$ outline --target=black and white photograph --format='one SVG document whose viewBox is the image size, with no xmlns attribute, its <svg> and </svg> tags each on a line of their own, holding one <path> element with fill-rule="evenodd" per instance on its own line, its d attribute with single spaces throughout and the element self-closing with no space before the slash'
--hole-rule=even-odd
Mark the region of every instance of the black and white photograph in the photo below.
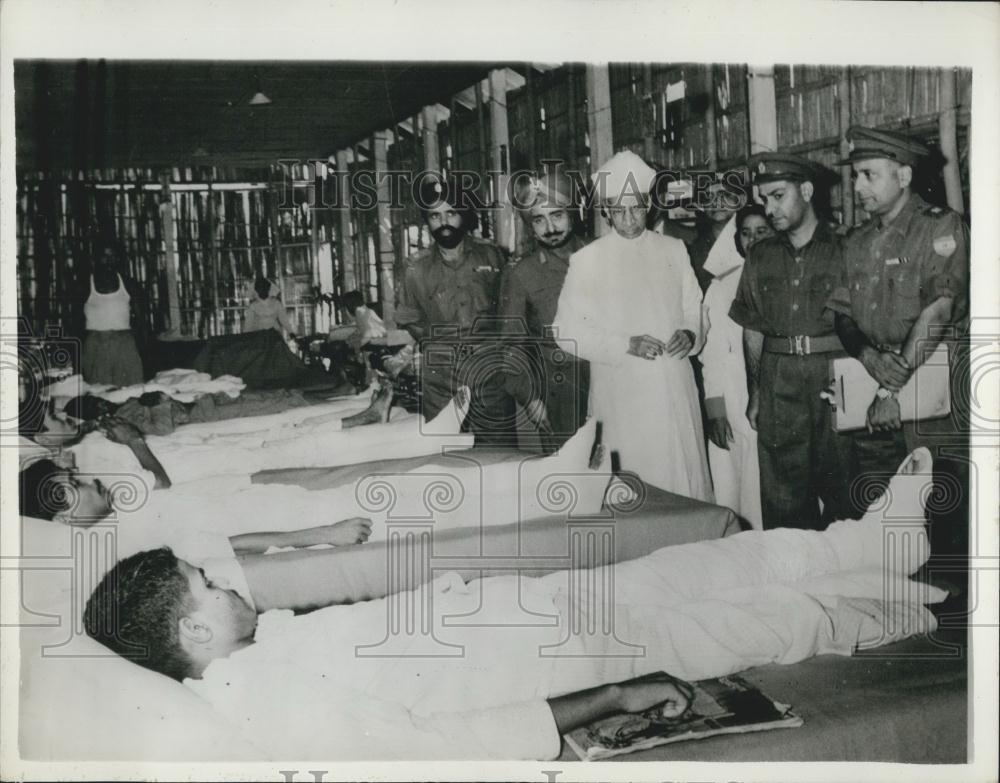
<svg viewBox="0 0 1000 783">
<path fill-rule="evenodd" d="M 997 780 L 1000 379 L 998 90 L 1000 9 L 995 3 L 771 2 L 208 2 L 2 2 L 0 6 L 0 442 L 1 778 L 5 780 L 630 780 Z"/>
</svg>

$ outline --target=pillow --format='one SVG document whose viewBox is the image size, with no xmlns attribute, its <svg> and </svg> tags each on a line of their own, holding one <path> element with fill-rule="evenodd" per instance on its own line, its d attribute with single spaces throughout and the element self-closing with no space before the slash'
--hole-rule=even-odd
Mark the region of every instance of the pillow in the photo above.
<svg viewBox="0 0 1000 783">
<path fill-rule="evenodd" d="M 21 581 L 19 747 L 22 757 L 34 760 L 116 761 L 208 761 L 261 759 L 261 754 L 205 702 L 183 685 L 117 656 L 79 631 L 74 631 L 91 590 L 107 569 L 106 526 L 80 527 L 22 517 L 22 557 L 35 560 L 34 567 L 24 570 Z"/>
</svg>

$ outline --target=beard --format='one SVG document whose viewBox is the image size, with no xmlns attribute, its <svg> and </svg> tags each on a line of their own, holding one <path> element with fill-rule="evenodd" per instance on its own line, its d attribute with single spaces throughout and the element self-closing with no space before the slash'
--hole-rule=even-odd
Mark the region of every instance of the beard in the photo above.
<svg viewBox="0 0 1000 783">
<path fill-rule="evenodd" d="M 437 244 L 446 249 L 454 249 L 463 241 L 466 232 L 463 229 L 445 225 L 434 229 L 431 234 Z"/>
<path fill-rule="evenodd" d="M 547 234 L 537 237 L 539 244 L 547 248 L 553 249 L 557 249 L 566 245 L 571 239 L 573 235 L 572 231 L 567 231 L 564 233 L 555 233 Z"/>
</svg>

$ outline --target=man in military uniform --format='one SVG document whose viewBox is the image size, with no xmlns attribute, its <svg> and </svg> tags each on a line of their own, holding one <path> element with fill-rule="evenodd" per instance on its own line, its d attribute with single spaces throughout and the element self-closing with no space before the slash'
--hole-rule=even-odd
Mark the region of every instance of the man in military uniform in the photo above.
<svg viewBox="0 0 1000 783">
<path fill-rule="evenodd" d="M 526 177 L 518 182 L 514 194 L 514 204 L 533 233 L 536 248 L 505 269 L 502 282 L 500 312 L 507 335 L 516 336 L 508 347 L 507 388 L 542 433 L 543 448 L 547 452 L 556 451 L 586 420 L 589 383 L 589 364 L 560 349 L 554 341 L 551 328 L 568 268 L 570 256 L 587 243 L 577 235 L 573 213 L 575 188 L 571 178 L 563 174 L 549 174 L 539 179 Z"/>
<path fill-rule="evenodd" d="M 842 164 L 853 166 L 856 192 L 870 219 L 851 233 L 845 243 L 846 281 L 832 295 L 828 306 L 836 312 L 836 329 L 849 353 L 859 359 L 880 387 L 868 410 L 868 428 L 854 435 L 859 472 L 853 493 L 871 500 L 907 452 L 923 444 L 933 449 L 937 501 L 929 504 L 930 521 L 943 520 L 931 529 L 932 550 L 959 552 L 967 545 L 967 463 L 961 458 L 965 445 L 955 406 L 963 399 L 957 371 L 965 346 L 955 338 L 964 333 L 968 323 L 968 231 L 961 217 L 951 210 L 927 204 L 912 188 L 914 166 L 930 152 L 923 144 L 902 134 L 855 126 L 846 131 L 851 154 Z M 944 337 L 948 341 L 952 374 L 952 415 L 941 420 L 902 423 L 896 393 Z"/>
<path fill-rule="evenodd" d="M 748 419 L 757 432 L 764 528 L 785 526 L 820 529 L 833 520 L 851 515 L 848 486 L 852 472 L 851 439 L 832 430 L 829 408 L 819 395 L 828 387 L 829 360 L 844 353 L 834 329 L 832 313 L 825 309 L 830 294 L 844 281 L 841 237 L 817 216 L 814 205 L 815 189 L 825 170 L 806 159 L 790 154 L 761 153 L 750 159 L 753 182 L 776 234 L 751 246 L 730 317 L 743 327 L 749 391 Z"/>
<path fill-rule="evenodd" d="M 435 244 L 415 255 L 407 265 L 400 288 L 395 318 L 398 325 L 408 330 L 421 347 L 421 409 L 428 420 L 442 410 L 462 386 L 468 386 L 472 395 L 466 427 L 476 434 L 476 444 L 508 444 L 513 441 L 514 403 L 504 389 L 503 354 L 496 335 L 496 310 L 502 255 L 497 246 L 469 235 L 476 222 L 475 192 L 461 187 L 453 178 L 443 181 L 425 181 L 418 196 L 420 208 Z"/>
</svg>

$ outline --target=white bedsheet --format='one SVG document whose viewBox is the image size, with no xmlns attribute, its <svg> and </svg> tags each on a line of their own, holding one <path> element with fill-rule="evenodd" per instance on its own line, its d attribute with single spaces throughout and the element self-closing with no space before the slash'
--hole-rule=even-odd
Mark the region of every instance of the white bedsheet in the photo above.
<svg viewBox="0 0 1000 783">
<path fill-rule="evenodd" d="M 446 466 L 422 465 L 407 473 L 375 474 L 333 489 L 311 491 L 294 485 L 254 484 L 245 476 L 222 476 L 176 485 L 170 489 L 152 492 L 143 500 L 116 512 L 118 557 L 165 545 L 174 548 L 201 532 L 223 538 L 247 532 L 285 531 L 330 524 L 349 517 L 363 516 L 373 519 L 371 540 L 385 539 L 387 521 L 423 519 L 433 523 L 435 532 L 461 527 L 490 526 L 546 517 L 566 506 L 539 503 L 552 495 L 553 484 L 574 495 L 573 513 L 584 516 L 599 513 L 610 476 L 609 458 L 594 471 L 587 466 L 597 423 L 590 421 L 556 455 L 484 465 L 464 460 L 453 461 Z M 383 492 L 392 492 L 392 503 L 385 502 Z"/>
<path fill-rule="evenodd" d="M 557 574 L 541 579 L 505 577 L 463 584 L 454 574 L 438 580 L 431 591 L 435 653 L 453 654 L 461 643 L 460 658 L 359 657 L 355 644 L 368 644 L 377 655 L 386 639 L 412 651 L 427 643 L 428 635 L 386 636 L 389 609 L 417 606 L 418 591 L 384 600 L 333 608 L 292 619 L 289 612 L 264 615 L 261 630 L 283 633 L 283 622 L 302 643 L 289 664 L 288 641 L 274 648 L 275 659 L 299 674 L 323 667 L 333 677 L 296 681 L 273 677 L 262 682 L 253 666 L 244 669 L 248 687 L 228 689 L 248 702 L 212 707 L 188 689 L 109 654 L 92 640 L 71 634 L 80 607 L 72 605 L 99 579 L 110 551 L 98 543 L 84 549 L 84 574 L 73 570 L 75 547 L 102 530 L 26 520 L 21 555 L 44 559 L 22 574 L 22 677 L 19 745 L 26 757 L 77 760 L 159 760 L 390 757 L 393 751 L 412 757 L 461 757 L 485 746 L 505 759 L 519 756 L 518 748 L 493 746 L 482 715 L 451 711 L 472 703 L 476 707 L 522 699 L 516 709 L 491 716 L 510 737 L 510 721 L 518 721 L 524 754 L 542 756 L 541 748 L 559 748 L 547 710 L 538 698 L 659 667 L 690 678 L 770 659 L 789 662 L 825 649 L 848 653 L 852 646 L 878 644 L 934 626 L 921 604 L 941 599 L 940 591 L 919 587 L 905 577 L 924 560 L 920 495 L 927 477 L 893 479 L 890 502 L 871 511 L 863 523 L 846 522 L 823 534 L 795 530 L 740 534 L 720 549 L 713 541 L 661 550 L 656 559 L 587 572 L 595 576 L 613 576 L 617 604 L 635 603 L 615 613 L 615 635 L 621 642 L 646 645 L 646 655 L 632 658 L 540 657 L 537 646 L 568 640 L 576 647 L 613 644 L 606 636 L 582 638 L 568 634 L 570 584 Z M 378 714 L 396 731 L 411 731 L 409 744 L 379 734 Z M 263 721 L 280 724 L 263 743 L 250 740 Z M 371 723 L 364 735 L 352 734 L 369 698 Z M 269 647 L 262 643 L 243 652 L 264 661 Z M 163 743 L 162 726 L 170 725 L 171 743 Z M 251 732 L 236 728 L 253 714 Z M 58 646 L 41 656 L 40 643 Z M 515 621 L 514 628 L 483 624 Z"/>
<path fill-rule="evenodd" d="M 148 436 L 147 443 L 175 485 L 220 476 L 245 476 L 268 468 L 338 466 L 379 459 L 412 457 L 436 453 L 445 448 L 470 448 L 473 444 L 473 435 L 460 432 L 462 420 L 450 405 L 432 423 L 398 408 L 394 409 L 389 422 L 341 430 L 339 419 L 364 410 L 370 402 L 370 395 L 358 395 L 319 405 L 292 409 L 279 414 L 184 426 L 167 436 Z M 101 433 L 91 433 L 73 448 L 80 472 L 113 483 L 134 475 L 140 484 L 153 487 L 152 475 L 142 469 L 128 447 L 110 441 Z M 317 426 L 297 426 L 307 418 L 330 414 L 333 420 Z"/>
<path fill-rule="evenodd" d="M 453 573 L 413 592 L 351 606 L 337 606 L 300 616 L 282 610 L 262 615 L 255 644 L 209 666 L 203 679 L 186 683 L 276 758 L 293 751 L 306 758 L 395 758 L 391 741 L 379 751 L 369 740 L 383 733 L 370 704 L 396 703 L 417 717 L 478 711 L 532 701 L 662 669 L 688 680 L 721 676 L 766 663 L 793 663 L 820 653 L 850 654 L 856 647 L 882 644 L 935 628 L 934 618 L 922 604 L 943 599 L 941 591 L 908 581 L 907 573 L 917 568 L 926 555 L 885 535 L 880 518 L 843 523 L 832 533 L 792 530 L 744 533 L 724 539 L 665 548 L 639 560 L 594 570 L 582 581 L 563 572 L 541 578 L 497 577 L 465 583 Z M 418 629 L 420 606 L 430 606 L 428 633 L 390 633 L 389 617 L 401 610 Z M 375 723 L 339 725 L 336 738 L 313 731 L 343 709 L 360 711 Z M 312 692 L 312 699 L 286 701 L 290 694 Z M 553 730 L 541 721 L 535 728 L 539 736 Z M 455 744 L 452 758 L 464 757 L 463 746 Z M 908 533 L 919 537 L 923 527 L 911 525 Z M 314 744 L 303 748 L 303 736 Z"/>
<path fill-rule="evenodd" d="M 120 404 L 149 392 L 161 392 L 181 402 L 188 403 L 205 394 L 224 393 L 234 398 L 246 387 L 241 378 L 230 375 L 222 375 L 213 379 L 209 374 L 189 369 L 174 369 L 160 372 L 147 383 L 118 387 L 105 384 L 91 384 L 84 381 L 81 375 L 74 375 L 53 384 L 46 390 L 50 397 L 74 397 L 87 393 Z"/>
</svg>

